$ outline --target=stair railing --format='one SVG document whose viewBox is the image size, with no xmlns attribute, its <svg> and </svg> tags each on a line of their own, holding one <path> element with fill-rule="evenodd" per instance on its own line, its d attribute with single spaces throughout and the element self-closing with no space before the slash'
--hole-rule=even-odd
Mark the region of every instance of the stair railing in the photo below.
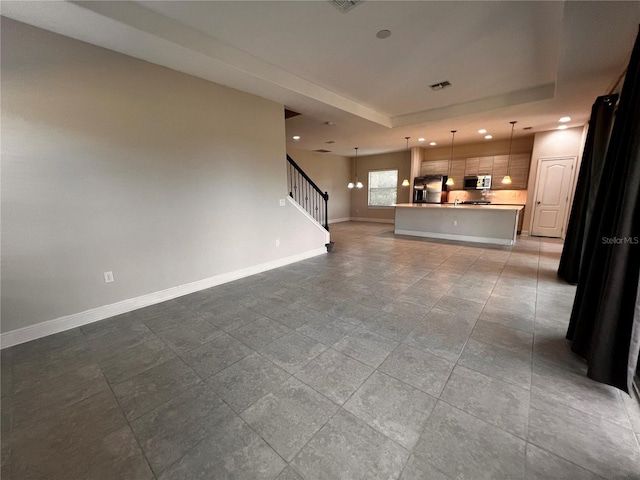
<svg viewBox="0 0 640 480">
<path fill-rule="evenodd" d="M 328 192 L 323 192 L 294 161 L 287 153 L 288 169 L 288 179 L 289 195 L 300 205 L 321 225 L 328 231 L 329 230 L 328 221 Z"/>
</svg>

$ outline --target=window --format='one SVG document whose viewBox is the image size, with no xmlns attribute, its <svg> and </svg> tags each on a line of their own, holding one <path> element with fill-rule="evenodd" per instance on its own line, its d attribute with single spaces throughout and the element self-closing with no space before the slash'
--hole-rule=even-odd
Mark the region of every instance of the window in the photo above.
<svg viewBox="0 0 640 480">
<path fill-rule="evenodd" d="M 396 203 L 397 199 L 397 194 L 398 170 L 382 170 L 378 171 L 369 171 L 368 190 L 368 206 L 390 206 Z"/>
</svg>

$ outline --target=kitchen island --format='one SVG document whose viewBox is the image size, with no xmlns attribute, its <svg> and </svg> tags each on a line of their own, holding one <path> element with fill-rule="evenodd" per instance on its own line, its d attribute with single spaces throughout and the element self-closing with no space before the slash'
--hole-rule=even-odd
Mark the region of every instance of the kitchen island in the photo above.
<svg viewBox="0 0 640 480">
<path fill-rule="evenodd" d="M 502 245 L 514 245 L 516 240 L 519 214 L 523 207 L 519 205 L 481 205 L 445 204 L 395 204 L 395 233 L 404 235 Z"/>
</svg>

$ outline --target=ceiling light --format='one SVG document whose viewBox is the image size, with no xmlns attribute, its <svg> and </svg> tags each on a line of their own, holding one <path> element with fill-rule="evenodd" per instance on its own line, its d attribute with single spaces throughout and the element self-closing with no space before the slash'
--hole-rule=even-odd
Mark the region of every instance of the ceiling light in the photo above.
<svg viewBox="0 0 640 480">
<path fill-rule="evenodd" d="M 557 127 L 557 129 L 561 130 L 565 130 L 569 127 L 566 125 L 561 125 Z"/>
<path fill-rule="evenodd" d="M 436 146 L 437 144 L 437 143 L 433 141 L 428 144 L 431 146 Z"/>
<path fill-rule="evenodd" d="M 516 125 L 517 121 L 511 121 L 512 128 L 511 131 L 510 144 L 509 142 L 508 164 L 507 173 L 503 178 L 501 182 L 502 184 L 509 185 L 513 182 L 510 176 L 510 166 L 511 154 L 513 138 L 515 123 Z"/>
<path fill-rule="evenodd" d="M 410 185 L 409 180 L 405 178 L 402 183 L 402 186 L 405 187 Z M 408 153 L 409 151 L 409 141 L 410 137 L 406 136 L 408 137 L 405 137 L 406 141 L 406 149 Z"/>
<path fill-rule="evenodd" d="M 332 126 L 334 125 L 334 123 L 330 121 L 327 121 L 323 123 L 325 124 L 323 125 Z"/>
<path fill-rule="evenodd" d="M 379 39 L 385 39 L 391 36 L 391 31 L 386 29 L 384 29 L 377 32 L 376 37 Z"/>
<path fill-rule="evenodd" d="M 358 147 L 354 147 L 355 149 L 356 155 L 355 160 L 356 168 L 355 183 L 353 182 L 349 182 L 347 186 L 348 189 L 353 189 L 354 187 L 359 189 L 363 188 L 363 183 L 358 180 L 357 171 L 358 150 Z"/>
<path fill-rule="evenodd" d="M 484 138 L 488 140 L 493 138 L 492 135 L 488 134 L 489 135 L 485 135 Z"/>
<path fill-rule="evenodd" d="M 477 133 L 482 134 L 486 134 L 487 130 L 485 129 L 481 129 L 477 131 L 479 132 Z"/>
<path fill-rule="evenodd" d="M 299 135 L 295 135 L 291 138 L 294 138 L 292 139 L 296 141 L 300 140 L 301 137 Z"/>
<path fill-rule="evenodd" d="M 425 138 L 421 138 L 423 137 L 419 138 L 418 137 L 418 142 L 424 142 L 425 140 Z"/>
<path fill-rule="evenodd" d="M 448 166 L 448 177 L 446 183 L 447 186 L 453 186 L 454 182 L 453 177 L 450 176 L 450 172 L 453 158 L 453 151 L 454 141 L 456 130 L 451 130 L 452 136 L 451 149 L 450 160 Z"/>
<path fill-rule="evenodd" d="M 571 117 L 565 116 L 563 118 L 562 116 L 559 120 L 560 123 L 566 123 L 570 121 L 571 119 Z"/>
</svg>

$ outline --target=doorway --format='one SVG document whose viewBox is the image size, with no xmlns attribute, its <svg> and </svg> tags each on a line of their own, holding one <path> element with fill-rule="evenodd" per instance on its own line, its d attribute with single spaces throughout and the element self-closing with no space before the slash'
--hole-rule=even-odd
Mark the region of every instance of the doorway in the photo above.
<svg viewBox="0 0 640 480">
<path fill-rule="evenodd" d="M 534 202 L 533 219 L 531 231 L 531 235 L 560 238 L 564 232 L 564 228 L 569 209 L 569 201 L 575 169 L 576 157 L 561 157 L 559 158 L 543 158 L 539 160 L 537 172 Z"/>
</svg>

